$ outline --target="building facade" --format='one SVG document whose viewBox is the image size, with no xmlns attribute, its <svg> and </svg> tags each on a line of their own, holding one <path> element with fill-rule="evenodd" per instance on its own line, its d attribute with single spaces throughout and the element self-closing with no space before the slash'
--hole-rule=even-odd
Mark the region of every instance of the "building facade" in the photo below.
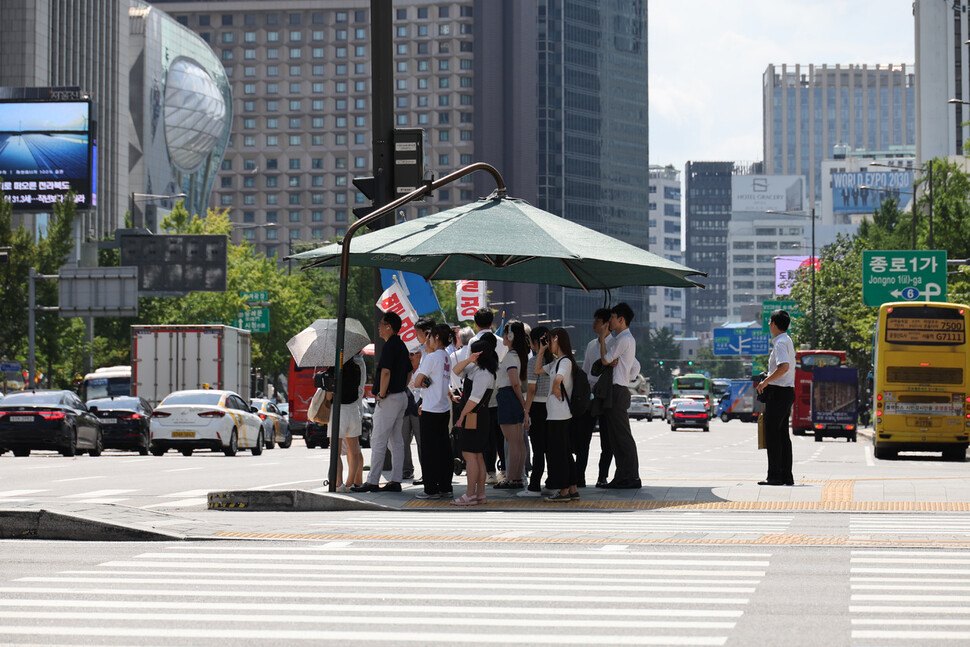
<svg viewBox="0 0 970 647">
<path fill-rule="evenodd" d="M 933 158 L 964 154 L 964 145 L 970 138 L 970 126 L 966 125 L 970 117 L 970 51 L 965 44 L 970 37 L 967 12 L 969 4 L 961 0 L 915 0 L 913 4 L 915 22 L 916 76 L 915 90 L 916 148 L 916 160 L 918 165 Z"/>
<path fill-rule="evenodd" d="M 649 251 L 673 261 L 684 264 L 684 255 L 682 251 L 681 192 L 680 172 L 670 166 L 650 166 L 649 206 Z M 685 289 L 657 286 L 648 288 L 649 308 L 649 325 L 651 332 L 666 328 L 679 337 L 684 333 L 685 303 Z"/>
<path fill-rule="evenodd" d="M 911 65 L 877 65 L 873 67 L 865 65 L 830 66 L 824 65 L 769 65 L 763 75 L 763 131 L 765 173 L 771 175 L 804 175 L 809 182 L 809 200 L 819 200 L 822 192 L 821 161 L 832 157 L 835 146 L 844 145 L 853 149 L 886 150 L 893 146 L 912 146 L 916 139 L 916 75 Z"/>
<path fill-rule="evenodd" d="M 647 8 L 643 0 L 602 3 L 591 0 L 420 0 L 393 3 L 395 126 L 425 129 L 425 168 L 437 178 L 474 161 L 490 162 L 503 174 L 511 194 L 550 212 L 648 249 Z M 231 3 L 207 0 L 153 3 L 207 40 L 218 53 L 233 89 L 233 134 L 213 195 L 216 206 L 229 207 L 240 226 L 234 238 L 246 237 L 267 254 L 285 255 L 304 246 L 316 246 L 345 232 L 354 207 L 366 203 L 352 185 L 353 177 L 371 175 L 371 55 L 369 4 L 368 0 L 238 0 Z M 492 283 L 490 299 L 510 316 L 588 330 L 594 309 L 603 305 L 604 296 L 553 286 Z M 403 211 L 409 218 L 448 208 L 492 193 L 494 181 L 478 173 Z M 648 317 L 647 288 L 614 290 L 611 301 L 627 300 L 635 310 L 634 334 L 646 334 Z"/>
</svg>

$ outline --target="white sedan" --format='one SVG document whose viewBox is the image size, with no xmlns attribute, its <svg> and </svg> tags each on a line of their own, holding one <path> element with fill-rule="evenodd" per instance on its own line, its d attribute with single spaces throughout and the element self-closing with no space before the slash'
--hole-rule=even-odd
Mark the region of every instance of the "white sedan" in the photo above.
<svg viewBox="0 0 970 647">
<path fill-rule="evenodd" d="M 188 390 L 172 392 L 153 410 L 150 425 L 152 439 L 150 452 L 158 457 L 170 449 L 176 449 L 188 457 L 196 449 L 208 449 L 222 452 L 228 456 L 234 456 L 239 449 L 250 449 L 253 455 L 261 455 L 264 446 L 263 427 L 262 421 L 250 406 L 237 394 L 231 391 L 209 390 Z"/>
</svg>

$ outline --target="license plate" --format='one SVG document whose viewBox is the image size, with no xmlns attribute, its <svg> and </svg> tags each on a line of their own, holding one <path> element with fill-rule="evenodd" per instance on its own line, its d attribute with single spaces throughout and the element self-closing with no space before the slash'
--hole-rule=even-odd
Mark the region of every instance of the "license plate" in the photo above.
<svg viewBox="0 0 970 647">
<path fill-rule="evenodd" d="M 107 418 L 109 419 L 102 419 L 101 422 L 102 425 L 109 424 L 107 425 L 113 424 L 115 424 L 119 421 L 116 419 Z"/>
<path fill-rule="evenodd" d="M 34 416 L 10 416 L 9 421 L 17 423 L 28 423 L 34 421 Z"/>
<path fill-rule="evenodd" d="M 175 431 L 171 434 L 173 438 L 195 438 L 195 431 Z"/>
<path fill-rule="evenodd" d="M 928 427 L 932 425 L 932 420 L 928 417 L 918 417 L 915 421 L 915 426 L 922 427 Z"/>
</svg>

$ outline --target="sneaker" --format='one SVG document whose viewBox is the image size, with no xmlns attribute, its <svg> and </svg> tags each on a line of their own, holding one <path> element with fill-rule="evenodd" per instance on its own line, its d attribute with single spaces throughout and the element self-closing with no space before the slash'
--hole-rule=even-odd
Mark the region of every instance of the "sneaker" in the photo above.
<svg viewBox="0 0 970 647">
<path fill-rule="evenodd" d="M 535 491 L 526 489 L 516 493 L 516 496 L 524 498 L 538 498 L 542 496 L 542 495 L 539 491 Z"/>
<path fill-rule="evenodd" d="M 577 492 L 573 493 L 570 493 L 569 496 L 572 501 L 579 501 L 580 499 L 580 494 Z"/>
<path fill-rule="evenodd" d="M 498 483 L 498 480 L 494 472 L 488 472 L 487 477 L 485 483 L 489 485 L 494 485 Z"/>
<path fill-rule="evenodd" d="M 336 488 L 336 492 L 341 493 L 346 493 L 350 492 L 350 488 L 345 485 L 340 485 Z"/>
<path fill-rule="evenodd" d="M 574 499 L 568 494 L 568 493 L 564 495 L 557 492 L 555 495 L 546 497 L 544 501 L 551 502 L 568 502 Z"/>
<path fill-rule="evenodd" d="M 507 480 L 507 478 L 505 470 L 499 470 L 497 474 L 497 477 L 498 481 L 502 481 Z"/>
<path fill-rule="evenodd" d="M 387 482 L 383 487 L 379 488 L 379 491 L 384 492 L 402 492 L 402 485 L 398 482 Z"/>
<path fill-rule="evenodd" d="M 434 500 L 439 499 L 443 496 L 439 493 L 427 493 L 422 491 L 415 495 L 415 498 L 425 500 Z"/>
<path fill-rule="evenodd" d="M 540 493 L 542 497 L 549 497 L 557 495 L 560 492 L 557 490 L 547 488 L 543 488 Z"/>
</svg>

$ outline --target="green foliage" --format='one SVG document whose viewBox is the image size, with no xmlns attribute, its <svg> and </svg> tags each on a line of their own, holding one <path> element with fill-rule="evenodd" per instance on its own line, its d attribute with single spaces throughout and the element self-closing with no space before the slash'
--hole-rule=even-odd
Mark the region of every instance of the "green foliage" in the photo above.
<svg viewBox="0 0 970 647">
<path fill-rule="evenodd" d="M 668 328 L 664 327 L 650 334 L 642 344 L 638 339 L 637 355 L 641 365 L 641 373 L 651 381 L 651 390 L 669 390 L 672 383 L 671 371 L 679 365 L 680 345 L 674 341 L 674 335 Z M 659 365 L 662 360 L 664 365 Z"/>
<path fill-rule="evenodd" d="M 711 346 L 701 346 L 697 351 L 693 364 L 686 372 L 708 373 L 711 378 L 740 379 L 746 376 L 744 366 L 740 358 L 726 357 L 716 357 Z"/>
</svg>

